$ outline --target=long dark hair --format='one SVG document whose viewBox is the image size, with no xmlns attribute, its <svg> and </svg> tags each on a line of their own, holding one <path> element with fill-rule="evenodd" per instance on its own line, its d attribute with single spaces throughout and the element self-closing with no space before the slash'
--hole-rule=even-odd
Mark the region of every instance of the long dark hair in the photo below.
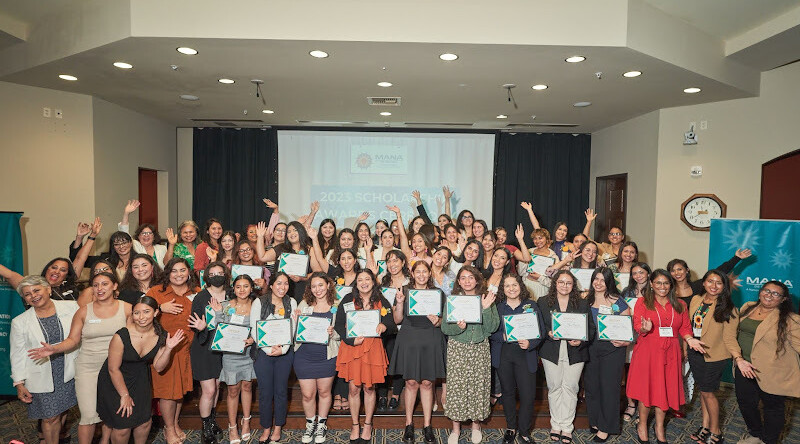
<svg viewBox="0 0 800 444">
<path fill-rule="evenodd" d="M 362 298 L 361 298 L 357 288 L 357 280 L 359 275 L 363 274 L 367 274 L 372 281 L 373 285 L 369 300 L 370 308 L 374 307 L 375 304 L 381 302 L 382 294 L 375 275 L 370 269 L 365 269 L 358 272 L 356 276 L 356 282 L 354 285 L 353 299 L 355 308 L 359 309 L 363 308 Z"/>
<path fill-rule="evenodd" d="M 650 287 L 649 275 L 653 272 L 647 263 L 641 262 L 635 262 L 631 267 L 631 276 L 629 280 L 628 285 L 623 291 L 623 295 L 628 294 L 635 294 L 636 288 L 638 284 L 632 277 L 634 267 L 642 268 L 646 273 L 646 282 L 643 291 L 647 291 Z"/>
<path fill-rule="evenodd" d="M 323 259 L 327 256 L 328 252 L 334 249 L 337 242 L 337 229 L 334 219 L 326 218 L 320 223 L 317 235 L 317 239 L 322 250 Z M 333 234 L 330 240 L 325 239 L 322 233 L 322 227 L 327 224 L 331 224 L 333 227 Z"/>
<path fill-rule="evenodd" d="M 76 286 L 77 276 L 72 261 L 66 258 L 62 257 L 56 257 L 48 262 L 43 268 L 40 274 L 42 277 L 46 277 L 46 272 L 54 263 L 58 261 L 64 261 L 67 265 L 67 273 L 65 278 L 60 287 L 67 289 L 71 289 Z"/>
<path fill-rule="evenodd" d="M 463 225 L 462 220 L 463 216 L 468 213 L 472 216 L 473 220 L 473 225 L 475 221 L 475 217 L 473 212 L 467 209 L 465 209 L 460 212 L 459 213 L 456 219 L 455 224 L 456 228 L 460 231 L 464 231 L 465 230 L 465 226 Z"/>
<path fill-rule="evenodd" d="M 515 273 L 508 273 L 503 276 L 498 287 L 497 298 L 500 301 L 505 301 L 507 298 L 504 291 L 504 284 L 505 280 L 510 278 L 516 281 L 520 288 L 520 293 L 519 298 L 521 302 L 531 299 L 531 296 L 529 291 L 525 285 L 520 275 Z"/>
<path fill-rule="evenodd" d="M 154 316 L 153 321 L 153 325 L 154 331 L 158 338 L 157 345 L 159 346 L 163 346 L 166 340 L 167 334 L 163 327 L 158 319 L 158 316 Z M 155 313 L 159 311 L 159 305 L 157 301 L 152 297 L 145 295 L 141 295 L 133 305 L 134 309 L 137 304 L 144 304 L 148 306 L 153 309 Z"/>
<path fill-rule="evenodd" d="M 149 282 L 149 287 L 151 287 L 162 279 L 162 269 L 152 257 L 146 254 L 136 254 L 131 257 L 128 263 L 124 277 L 120 284 L 120 290 L 127 289 L 136 290 L 140 290 L 140 284 L 133 275 L 132 266 L 133 262 L 138 259 L 143 259 L 149 262 L 153 269 L 152 275 Z"/>
<path fill-rule="evenodd" d="M 251 291 L 248 297 L 251 301 L 255 299 L 258 295 L 255 289 L 255 285 L 253 279 L 249 275 L 243 274 L 233 279 L 231 286 L 230 295 L 229 299 L 236 299 L 234 291 L 235 284 L 240 280 L 247 280 L 251 286 Z M 271 299 L 271 292 L 269 292 L 269 296 Z"/>
<path fill-rule="evenodd" d="M 707 271 L 703 277 L 702 281 L 705 283 L 706 279 L 713 275 L 719 277 L 722 282 L 723 286 L 721 293 L 717 297 L 715 309 L 713 317 L 716 322 L 720 323 L 725 322 L 729 322 L 733 314 L 735 307 L 731 295 L 730 282 L 728 276 L 724 273 L 715 269 Z"/>
<path fill-rule="evenodd" d="M 592 306 L 595 302 L 595 291 L 593 283 L 597 275 L 601 275 L 606 286 L 605 294 L 608 299 L 617 300 L 620 296 L 616 284 L 613 273 L 608 267 L 602 267 L 595 269 L 591 277 L 591 282 L 589 291 L 586 298 L 589 306 Z"/>
<path fill-rule="evenodd" d="M 502 251 L 506 254 L 507 260 L 506 264 L 503 268 L 502 274 L 505 275 L 511 272 L 511 265 L 513 257 L 510 251 L 504 247 L 500 247 L 502 248 L 497 248 L 493 251 L 492 256 L 498 251 Z M 489 257 L 486 262 L 486 270 L 491 272 L 495 272 L 492 263 L 492 259 L 493 258 Z"/>
<path fill-rule="evenodd" d="M 478 268 L 483 268 L 484 260 L 484 254 L 483 247 L 480 241 L 474 238 L 467 241 L 462 249 L 461 253 L 455 260 L 458 262 L 463 264 L 466 261 L 464 253 L 467 247 L 472 244 L 476 245 L 478 249 L 478 257 L 474 260 L 472 265 Z"/>
<path fill-rule="evenodd" d="M 217 260 L 219 261 L 210 262 L 204 270 L 204 279 L 207 279 L 211 268 L 217 267 L 221 267 L 224 271 L 224 278 L 225 276 L 223 287 L 222 287 L 226 294 L 227 295 L 232 287 L 231 284 L 231 278 L 230 271 L 224 262 Z"/>
<path fill-rule="evenodd" d="M 596 256 L 594 260 L 590 264 L 589 268 L 596 268 L 597 266 L 599 254 L 599 248 L 595 242 L 590 240 L 586 240 L 580 247 L 578 256 L 574 260 L 572 264 L 572 268 L 581 268 L 582 260 L 583 262 L 582 254 L 585 248 L 589 245 L 594 245 L 596 252 Z"/>
<path fill-rule="evenodd" d="M 333 248 L 333 252 L 332 257 L 333 262 L 338 265 L 338 258 L 342 250 L 346 249 L 341 246 L 341 239 L 342 235 L 348 233 L 352 236 L 353 240 L 353 246 L 350 248 L 358 248 L 358 239 L 355 232 L 349 228 L 344 228 L 338 232 L 335 237 L 335 244 Z"/>
<path fill-rule="evenodd" d="M 386 261 L 388 262 L 390 256 L 394 256 L 403 263 L 401 272 L 410 282 L 412 279 L 412 277 L 408 267 L 408 261 L 404 253 L 400 250 L 391 250 L 386 253 Z M 384 275 L 381 282 L 382 286 L 387 286 L 391 285 L 392 280 L 392 276 L 388 271 L 388 265 L 387 267 L 387 271 Z"/>
<path fill-rule="evenodd" d="M 109 243 L 109 250 L 107 254 L 107 258 L 112 265 L 115 270 L 122 260 L 115 248 L 114 243 L 118 241 L 123 241 L 132 243 L 132 237 L 128 233 L 120 231 L 116 231 L 110 236 Z M 128 256 L 132 257 L 134 253 L 131 244 L 131 249 Z"/>
<path fill-rule="evenodd" d="M 238 241 L 235 244 L 232 255 L 232 264 L 240 265 L 242 261 L 239 256 L 239 250 L 245 246 L 251 248 L 253 256 L 251 260 L 254 265 L 262 265 L 257 253 L 256 253 L 255 249 L 249 242 L 246 238 Z"/>
<path fill-rule="evenodd" d="M 433 279 L 432 268 L 426 261 L 422 260 L 418 260 L 413 264 L 411 268 L 412 278 L 410 279 L 409 288 L 414 288 L 416 282 L 413 278 L 413 273 L 416 269 L 420 267 L 424 267 L 428 269 L 429 275 L 428 281 L 424 284 L 426 289 L 432 289 L 437 288 L 434 283 Z"/>
<path fill-rule="evenodd" d="M 336 300 L 335 291 L 335 283 L 326 273 L 319 271 L 312 273 L 308 280 L 303 296 L 303 300 L 310 306 L 315 305 L 316 299 L 311 290 L 311 283 L 314 278 L 323 279 L 325 282 L 327 287 L 326 294 L 326 300 L 329 305 L 333 306 Z"/>
<path fill-rule="evenodd" d="M 552 308 L 558 308 L 557 285 L 558 279 L 562 276 L 567 276 L 573 281 L 572 289 L 569 295 L 568 306 L 574 309 L 578 308 L 578 303 L 580 299 L 580 293 L 577 280 L 573 274 L 568 270 L 559 270 L 552 278 L 552 284 L 549 289 L 547 295 L 545 296 L 547 304 Z"/>
<path fill-rule="evenodd" d="M 674 279 L 668 271 L 663 269 L 656 269 L 651 273 L 649 278 L 650 286 L 643 295 L 645 305 L 648 310 L 655 310 L 655 292 L 653 287 L 653 283 L 656 278 L 660 276 L 666 278 L 670 284 L 670 288 L 667 297 L 669 302 L 675 311 L 680 314 L 683 313 L 686 308 L 684 303 L 677 298 L 675 294 L 675 288 L 676 284 Z"/>
<path fill-rule="evenodd" d="M 483 295 L 486 291 L 486 282 L 483 276 L 479 270 L 475 267 L 471 266 L 464 266 L 459 269 L 456 277 L 453 289 L 451 295 L 463 295 L 464 291 L 459 282 L 459 279 L 463 273 L 467 272 L 473 275 L 476 281 L 475 291 L 477 295 Z"/>
<path fill-rule="evenodd" d="M 208 232 L 211 227 L 214 223 L 218 223 L 223 230 L 224 234 L 224 228 L 221 221 L 215 218 L 211 218 L 206 221 L 204 229 L 202 233 L 202 240 L 210 247 L 218 250 L 221 248 L 218 241 L 213 240 Z M 220 238 L 221 241 L 221 235 Z"/>
<path fill-rule="evenodd" d="M 783 282 L 775 280 L 764 283 L 759 290 L 759 294 L 763 291 L 766 286 L 771 284 L 780 288 L 784 299 L 778 307 L 779 313 L 779 317 L 777 327 L 777 338 L 776 357 L 785 351 L 787 340 L 787 327 L 790 316 L 793 312 L 790 295 L 788 288 Z M 745 309 L 740 315 L 740 319 L 748 316 L 754 309 L 760 305 L 760 298 L 759 301 Z"/>
<path fill-rule="evenodd" d="M 190 292 L 198 286 L 198 281 L 196 275 L 186 259 L 179 257 L 174 257 L 168 261 L 164 268 L 164 273 L 161 280 L 162 287 L 162 291 L 166 291 L 167 287 L 171 285 L 170 279 L 170 275 L 173 269 L 178 263 L 183 263 L 187 268 L 189 274 L 186 284 L 189 288 Z"/>
<path fill-rule="evenodd" d="M 616 264 L 620 267 L 623 265 L 622 252 L 625 247 L 629 246 L 633 247 L 635 251 L 635 255 L 633 260 L 633 264 L 637 263 L 639 258 L 639 252 L 638 247 L 636 243 L 632 241 L 626 241 L 621 244 L 619 251 L 619 254 L 617 255 Z"/>
<path fill-rule="evenodd" d="M 354 260 L 353 270 L 356 274 L 362 269 L 358 260 L 358 253 L 355 245 L 353 248 L 347 249 L 342 249 L 338 251 L 338 255 L 333 259 L 341 269 L 341 265 L 340 262 L 342 254 L 349 253 L 352 255 Z M 344 274 L 344 270 L 342 267 L 342 271 Z"/>
</svg>

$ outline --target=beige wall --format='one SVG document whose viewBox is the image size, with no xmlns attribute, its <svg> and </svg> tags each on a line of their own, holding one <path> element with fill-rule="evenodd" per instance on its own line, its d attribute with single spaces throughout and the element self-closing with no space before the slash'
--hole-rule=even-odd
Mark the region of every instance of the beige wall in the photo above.
<svg viewBox="0 0 800 444">
<path fill-rule="evenodd" d="M 177 128 L 177 155 L 181 162 L 177 165 L 178 185 L 178 200 L 177 204 L 178 224 L 182 221 L 192 219 L 193 197 L 193 128 Z"/>
<path fill-rule="evenodd" d="M 640 251 L 640 259 L 647 261 L 652 258 L 654 243 L 652 224 L 655 214 L 656 169 L 658 148 L 659 126 L 659 111 L 655 111 L 599 131 L 592 135 L 591 175 L 590 180 L 590 207 L 595 207 L 596 177 L 627 173 L 628 179 L 626 234 L 629 239 L 635 241 Z"/>
<path fill-rule="evenodd" d="M 23 211 L 23 240 L 26 272 L 38 273 L 47 261 L 54 257 L 67 255 L 67 243 L 74 238 L 77 221 L 89 221 L 94 216 L 95 200 L 94 178 L 92 174 L 93 162 L 92 99 L 88 96 L 0 82 L 0 169 L 0 210 Z M 51 118 L 43 117 L 43 107 L 51 107 Z M 64 119 L 55 119 L 54 109 L 62 110 Z"/>
<path fill-rule="evenodd" d="M 96 213 L 104 222 L 103 234 L 98 247 L 105 251 L 108 247 L 108 236 L 116 230 L 116 224 L 120 220 L 123 208 L 128 199 L 138 199 L 138 168 L 159 170 L 159 180 L 165 177 L 167 184 L 158 188 L 167 190 L 166 196 L 159 195 L 159 211 L 168 210 L 168 215 L 159 214 L 159 220 L 164 221 L 174 228 L 177 215 L 175 203 L 177 199 L 176 141 L 175 128 L 171 125 L 94 97 L 92 101 L 93 107 L 94 158 L 94 180 Z M 130 223 L 131 234 L 138 225 L 138 213 L 132 213 Z M 158 226 L 161 235 L 168 226 Z M 160 202 L 165 197 L 167 202 Z"/>
</svg>

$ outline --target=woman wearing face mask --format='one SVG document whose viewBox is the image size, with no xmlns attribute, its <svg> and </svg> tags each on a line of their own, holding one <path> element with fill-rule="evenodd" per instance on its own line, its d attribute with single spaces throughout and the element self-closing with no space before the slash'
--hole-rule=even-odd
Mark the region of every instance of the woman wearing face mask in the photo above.
<svg viewBox="0 0 800 444">
<path fill-rule="evenodd" d="M 172 337 L 166 333 L 156 318 L 159 312 L 157 301 L 147 296 L 142 296 L 132 308 L 131 322 L 125 327 L 118 330 L 111 340 L 107 351 L 108 357 L 99 372 L 97 380 L 97 409 L 101 420 L 111 429 L 111 444 L 127 444 L 132 433 L 135 444 L 146 444 L 151 427 L 151 408 L 152 400 L 150 362 L 156 372 L 164 370 L 169 363 L 172 351 L 184 340 L 184 332 L 178 329 Z"/>
<path fill-rule="evenodd" d="M 115 332 L 124 326 L 131 313 L 131 307 L 127 302 L 116 300 L 118 283 L 116 276 L 108 271 L 95 274 L 91 281 L 94 297 L 94 301 L 79 309 L 73 316 L 69 336 L 59 343 L 45 343 L 40 347 L 29 350 L 28 355 L 36 361 L 54 355 L 67 353 L 80 347 L 75 364 L 75 389 L 81 415 L 78 430 L 79 444 L 90 444 L 94 436 L 95 425 L 101 421 L 97 411 L 97 377 L 104 362 L 108 355 L 108 346 Z M 109 441 L 111 429 L 104 424 L 101 442 L 105 443 Z"/>
<path fill-rule="evenodd" d="M 258 381 L 259 391 L 260 424 L 264 430 L 259 438 L 259 442 L 278 442 L 281 438 L 281 431 L 286 422 L 288 406 L 288 380 L 291 370 L 294 356 L 294 352 L 290 345 L 256 348 L 251 353 L 255 361 L 254 366 Z M 253 301 L 250 319 L 253 337 L 256 337 L 257 322 L 261 320 L 282 319 L 292 318 L 294 332 L 295 312 L 297 308 L 297 303 L 290 292 L 290 276 L 278 271 L 272 282 L 267 293 Z M 243 434 L 242 439 L 246 439 Z"/>
<path fill-rule="evenodd" d="M 535 301 L 547 294 L 551 284 L 550 277 L 543 273 L 532 272 L 528 272 L 528 264 L 532 259 L 532 255 L 548 257 L 558 263 L 558 256 L 553 250 L 549 248 L 550 242 L 549 232 L 545 229 L 541 228 L 536 228 L 531 235 L 534 246 L 531 250 L 527 250 L 524 246 L 524 237 L 520 244 L 521 248 L 520 253 L 524 250 L 530 252 L 527 260 L 520 260 L 517 271 L 520 275 L 525 277 L 523 281 L 528 290 L 532 295 Z"/>
<path fill-rule="evenodd" d="M 311 277 L 302 301 L 298 305 L 295 315 L 300 315 L 325 318 L 332 324 L 328 328 L 328 344 L 305 343 L 295 342 L 294 369 L 301 387 L 303 409 L 306 417 L 306 429 L 301 440 L 305 444 L 311 443 L 322 444 L 326 441 L 327 419 L 332 403 L 332 389 L 336 372 L 336 358 L 339 350 L 340 338 L 332 326 L 334 316 L 339 307 L 336 298 L 333 280 L 321 272 L 314 272 Z"/>
<path fill-rule="evenodd" d="M 485 292 L 485 282 L 479 270 L 471 266 L 464 266 L 459 271 L 452 295 L 480 295 L 482 312 L 481 323 L 465 323 L 463 319 L 456 323 L 442 323 L 441 328 L 443 333 L 449 337 L 447 349 L 447 401 L 445 407 L 445 414 L 452 422 L 452 431 L 447 439 L 448 444 L 457 444 L 461 429 L 461 421 L 471 421 L 472 430 L 471 441 L 475 444 L 482 442 L 480 422 L 487 418 L 490 413 L 491 365 L 490 348 L 488 338 L 499 327 L 499 322 L 494 293 Z"/>
<path fill-rule="evenodd" d="M 167 247 L 161 244 L 161 239 L 153 224 L 146 223 L 139 225 L 133 237 L 133 249 L 136 254 L 146 254 L 154 259 L 157 264 L 162 268 L 164 264 L 164 258 L 167 251 Z M 123 215 L 121 220 L 118 224 L 118 231 L 129 233 L 129 215 L 133 212 L 137 210 L 141 203 L 137 200 L 129 200 L 124 209 Z"/>
<path fill-rule="evenodd" d="M 384 381 L 387 373 L 388 360 L 380 337 L 366 337 L 347 338 L 346 313 L 349 307 L 353 310 L 379 310 L 381 321 L 376 330 L 377 335 L 396 332 L 396 326 L 393 320 L 390 304 L 381 293 L 374 275 L 370 270 L 362 270 L 357 275 L 354 291 L 343 298 L 340 303 L 341 309 L 337 311 L 334 328 L 342 339 L 336 365 L 338 375 L 349 382 L 349 399 L 351 415 L 353 422 L 350 437 L 351 444 L 359 442 L 372 442 L 372 422 L 376 401 L 375 385 Z M 365 423 L 362 431 L 359 421 L 362 390 L 364 395 Z"/>
<path fill-rule="evenodd" d="M 168 261 L 175 257 L 181 258 L 187 261 L 192 268 L 196 251 L 199 229 L 198 225 L 193 220 L 187 220 L 180 224 L 176 234 L 170 227 L 164 231 L 168 241 L 168 247 L 164 260 Z"/>
<path fill-rule="evenodd" d="M 185 434 L 180 428 L 178 423 L 184 395 L 193 390 L 193 384 L 189 350 L 193 337 L 193 332 L 189 327 L 189 319 L 191 311 L 191 296 L 199 291 L 194 274 L 188 261 L 177 256 L 167 262 L 161 284 L 150 289 L 147 294 L 159 303 L 160 321 L 166 331 L 174 335 L 181 329 L 187 339 L 173 350 L 173 356 L 166 368 L 161 371 L 152 370 L 153 396 L 159 399 L 159 406 L 164 423 L 164 435 L 168 444 L 174 444 L 185 439 Z"/>
<path fill-rule="evenodd" d="M 118 298 L 132 305 L 144 294 L 161 280 L 163 271 L 161 269 L 152 257 L 146 254 L 135 254 L 131 260 L 124 279 L 120 282 Z"/>
<path fill-rule="evenodd" d="M 193 265 L 195 271 L 203 270 L 211 261 L 215 260 L 220 250 L 220 240 L 224 231 L 221 223 L 217 218 L 212 218 L 206 221 L 202 237 L 203 242 L 198 245 L 195 252 L 195 261 Z M 212 257 L 215 259 L 210 259 Z"/>
<path fill-rule="evenodd" d="M 201 438 L 204 444 L 216 444 L 222 432 L 216 421 L 216 408 L 219 392 L 220 374 L 222 370 L 222 354 L 210 351 L 216 329 L 217 319 L 210 327 L 206 322 L 206 308 L 213 300 L 220 305 L 227 300 L 227 294 L 231 289 L 229 272 L 227 266 L 219 261 L 209 263 L 204 272 L 205 288 L 196 295 L 191 304 L 191 315 L 188 322 L 189 327 L 195 332 L 190 349 L 190 354 L 193 379 L 199 382 L 201 391 L 198 407 L 202 422 Z"/>
<path fill-rule="evenodd" d="M 413 413 L 418 391 L 423 411 L 423 436 L 426 443 L 435 442 L 431 421 L 434 402 L 434 387 L 435 380 L 446 378 L 445 359 L 446 342 L 440 328 L 442 317 L 436 315 L 408 316 L 408 306 L 405 302 L 409 289 L 424 290 L 436 289 L 432 280 L 430 265 L 422 261 L 418 261 L 412 267 L 413 282 L 396 293 L 393 318 L 396 324 L 402 324 L 390 361 L 389 373 L 402 377 L 405 382 L 405 397 L 404 401 L 406 424 L 403 441 L 414 443 Z M 441 310 L 443 314 L 445 300 L 443 294 L 440 290 Z"/>
</svg>

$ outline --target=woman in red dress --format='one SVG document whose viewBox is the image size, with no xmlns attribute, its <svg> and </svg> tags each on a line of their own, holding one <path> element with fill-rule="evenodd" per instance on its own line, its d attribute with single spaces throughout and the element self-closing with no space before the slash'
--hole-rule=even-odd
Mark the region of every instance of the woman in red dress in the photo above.
<svg viewBox="0 0 800 444">
<path fill-rule="evenodd" d="M 686 305 L 676 298 L 674 291 L 674 280 L 666 270 L 657 269 L 650 276 L 651 287 L 637 300 L 633 320 L 634 328 L 639 335 L 632 355 L 627 384 L 627 397 L 640 401 L 639 412 L 640 421 L 637 427 L 638 440 L 642 443 L 648 443 L 648 419 L 651 407 L 655 407 L 655 432 L 658 444 L 666 444 L 666 437 L 664 423 L 666 412 L 670 409 L 677 410 L 685 401 L 682 374 L 682 353 L 680 338 L 684 339 L 689 347 L 703 354 L 703 344 L 699 339 L 693 338 Z"/>
</svg>

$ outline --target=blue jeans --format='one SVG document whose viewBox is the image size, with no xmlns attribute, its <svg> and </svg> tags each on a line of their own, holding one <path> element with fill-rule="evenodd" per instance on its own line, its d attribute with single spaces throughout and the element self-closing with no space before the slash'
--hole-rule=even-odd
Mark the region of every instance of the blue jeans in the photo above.
<svg viewBox="0 0 800 444">
<path fill-rule="evenodd" d="M 260 424 L 265 430 L 272 427 L 274 417 L 274 425 L 283 427 L 286 423 L 288 404 L 288 380 L 293 364 L 294 351 L 290 348 L 287 354 L 275 357 L 266 355 L 263 351 L 259 350 L 254 365 L 258 383 L 259 409 Z"/>
</svg>

